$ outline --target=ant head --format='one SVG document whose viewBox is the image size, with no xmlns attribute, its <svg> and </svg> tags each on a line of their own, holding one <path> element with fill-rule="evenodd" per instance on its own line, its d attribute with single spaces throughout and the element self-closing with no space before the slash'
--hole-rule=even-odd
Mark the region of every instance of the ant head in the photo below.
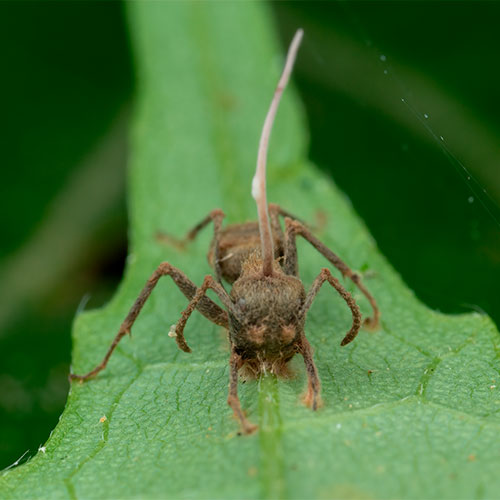
<svg viewBox="0 0 500 500">
<path fill-rule="evenodd" d="M 242 276 L 234 283 L 230 296 L 235 305 L 234 314 L 230 314 L 230 335 L 235 347 L 244 358 L 248 359 L 259 358 L 270 360 L 289 356 L 303 332 L 305 317 L 301 312 L 306 295 L 303 285 L 299 279 L 284 274 L 277 260 L 273 264 L 273 276 L 262 276 L 262 259 L 255 254 L 244 263 Z"/>
</svg>

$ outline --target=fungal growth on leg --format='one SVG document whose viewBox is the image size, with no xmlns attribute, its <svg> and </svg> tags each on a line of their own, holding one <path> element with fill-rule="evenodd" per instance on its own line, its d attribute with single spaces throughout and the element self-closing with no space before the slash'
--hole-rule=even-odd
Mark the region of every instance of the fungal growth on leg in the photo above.
<svg viewBox="0 0 500 500">
<path fill-rule="evenodd" d="M 230 346 L 230 372 L 228 403 L 240 424 L 243 433 L 250 434 L 258 428 L 247 419 L 238 397 L 238 381 L 240 369 L 256 376 L 266 373 L 287 375 L 287 364 L 295 354 L 301 354 L 304 360 L 308 381 L 304 402 L 314 411 L 321 405 L 320 382 L 311 347 L 305 335 L 304 327 L 307 313 L 324 282 L 330 284 L 346 303 L 352 314 L 352 325 L 340 344 L 345 346 L 356 337 L 362 323 L 359 307 L 351 295 L 327 268 L 322 268 L 307 293 L 298 275 L 297 235 L 303 237 L 331 264 L 354 283 L 370 303 L 374 315 L 364 320 L 364 325 L 373 329 L 377 327 L 380 315 L 376 302 L 362 282 L 360 276 L 349 268 L 336 254 L 317 239 L 303 222 L 277 205 L 267 203 L 266 190 L 266 169 L 267 153 L 272 127 L 280 99 L 287 84 L 303 34 L 299 29 L 291 42 L 283 72 L 277 86 L 265 120 L 259 145 L 256 172 L 252 184 L 252 193 L 257 205 L 258 222 L 248 222 L 222 227 L 224 213 L 219 209 L 213 210 L 182 239 L 160 234 L 159 239 L 183 249 L 206 226 L 213 222 L 214 236 L 207 256 L 216 276 L 207 275 L 199 288 L 182 272 L 167 262 L 161 264 L 149 279 L 127 315 L 103 359 L 94 369 L 83 375 L 70 374 L 70 379 L 83 381 L 95 376 L 104 369 L 117 344 L 131 329 L 147 299 L 162 276 L 169 276 L 189 301 L 179 320 L 171 329 L 169 335 L 174 337 L 180 349 L 191 352 L 184 338 L 184 329 L 191 314 L 196 310 L 203 314 L 208 320 L 227 329 Z M 219 306 L 206 296 L 207 290 L 213 290 L 223 307 Z M 223 285 L 223 280 L 232 285 L 228 293 Z M 280 217 L 284 218 L 285 232 L 281 228 Z"/>
</svg>

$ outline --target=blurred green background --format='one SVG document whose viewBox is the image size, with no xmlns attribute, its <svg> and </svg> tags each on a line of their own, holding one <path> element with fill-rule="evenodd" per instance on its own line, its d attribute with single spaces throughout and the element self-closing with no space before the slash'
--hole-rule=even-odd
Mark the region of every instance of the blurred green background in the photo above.
<svg viewBox="0 0 500 500">
<path fill-rule="evenodd" d="M 431 307 L 451 314 L 483 309 L 500 325 L 500 224 L 500 133 L 499 2 L 280 2 L 269 5 L 285 48 L 297 26 L 304 26 L 306 34 L 293 79 L 301 95 L 310 130 L 310 158 L 334 178 L 368 226 L 383 253 L 421 300 Z M 127 147 L 127 125 L 133 104 L 134 74 L 128 39 L 125 6 L 119 2 L 1 2 L 0 20 L 4 67 L 0 87 L 3 100 L 1 209 L 3 222 L 0 250 L 0 471 L 28 450 L 32 456 L 54 427 L 65 403 L 70 357 L 70 327 L 77 310 L 102 306 L 112 296 L 125 266 L 127 237 L 125 191 Z"/>
</svg>

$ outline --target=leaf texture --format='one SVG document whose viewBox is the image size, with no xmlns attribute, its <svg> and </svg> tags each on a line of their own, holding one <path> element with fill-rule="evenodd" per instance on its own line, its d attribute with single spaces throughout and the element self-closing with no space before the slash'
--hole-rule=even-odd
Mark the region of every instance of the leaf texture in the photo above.
<svg viewBox="0 0 500 500">
<path fill-rule="evenodd" d="M 229 354 L 224 332 L 197 313 L 188 322 L 186 338 L 194 353 L 181 353 L 167 333 L 187 303 L 168 277 L 159 283 L 134 326 L 132 338 L 124 339 L 104 372 L 86 384 L 73 383 L 64 414 L 42 451 L 26 464 L 4 473 L 0 480 L 0 498 L 382 498 L 493 498 L 500 492 L 500 350 L 498 333 L 489 318 L 479 315 L 444 316 L 421 305 L 381 255 L 344 195 L 306 160 L 307 143 L 302 111 L 292 87 L 284 95 L 270 143 L 268 198 L 313 223 L 320 213 L 326 221 L 317 235 L 354 268 L 366 272 L 366 283 L 380 304 L 383 328 L 373 334 L 363 330 L 353 343 L 341 349 L 339 344 L 350 324 L 350 312 L 332 289 L 324 287 L 309 314 L 306 327 L 322 381 L 324 407 L 314 414 L 299 402 L 307 380 L 300 357 L 291 362 L 296 375 L 292 380 L 263 379 L 240 384 L 241 403 L 261 431 L 249 437 L 238 436 L 238 425 L 226 403 Z M 260 131 L 282 64 L 269 13 L 262 3 L 135 2 L 128 4 L 138 83 L 129 178 L 130 252 L 125 279 L 114 299 L 105 309 L 80 314 L 74 324 L 73 370 L 77 373 L 88 371 L 100 360 L 144 282 L 160 262 L 168 259 L 199 285 L 210 270 L 205 257 L 211 237 L 209 228 L 183 253 L 158 243 L 154 236 L 159 229 L 180 236 L 214 208 L 223 208 L 229 222 L 255 219 L 256 213 L 250 190 Z M 307 288 L 327 262 L 304 242 L 299 242 L 300 274 Z M 366 300 L 346 282 L 366 315 L 370 312 Z M 342 124 L 342 117 L 332 117 L 332 134 Z"/>
</svg>

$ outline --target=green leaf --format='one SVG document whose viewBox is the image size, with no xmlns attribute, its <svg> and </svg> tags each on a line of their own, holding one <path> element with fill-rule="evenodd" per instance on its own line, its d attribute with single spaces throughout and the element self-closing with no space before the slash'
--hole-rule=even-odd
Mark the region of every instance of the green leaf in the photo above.
<svg viewBox="0 0 500 500">
<path fill-rule="evenodd" d="M 350 312 L 330 288 L 323 289 L 310 311 L 306 327 L 322 380 L 324 407 L 315 414 L 299 403 L 306 381 L 301 358 L 292 361 L 297 376 L 291 380 L 264 379 L 240 385 L 242 404 L 261 431 L 249 437 L 237 436 L 238 426 L 226 404 L 228 376 L 228 350 L 223 331 L 197 313 L 190 319 L 185 335 L 194 353 L 181 353 L 167 333 L 187 302 L 168 278 L 159 283 L 135 325 L 132 338 L 123 340 L 105 372 L 86 384 L 73 384 L 62 419 L 45 446 L 29 463 L 5 473 L 0 480 L 0 497 L 7 498 L 464 498 L 497 496 L 499 489 L 500 346 L 498 333 L 489 318 L 477 314 L 449 317 L 429 310 L 415 299 L 381 255 L 345 197 L 307 162 L 303 122 L 296 96 L 288 88 L 279 111 L 270 149 L 269 198 L 312 222 L 320 211 L 327 218 L 319 237 L 354 268 L 369 271 L 366 282 L 382 309 L 383 328 L 375 333 L 362 332 L 354 342 L 343 349 L 338 346 L 350 323 Z M 172 262 L 198 284 L 210 270 L 204 256 L 211 238 L 209 229 L 183 253 L 158 244 L 153 236 L 159 228 L 180 236 L 214 207 L 222 207 L 232 222 L 256 218 L 250 188 L 260 130 L 282 63 L 267 9 L 263 3 L 188 3 L 138 2 L 129 4 L 139 84 L 130 173 L 131 252 L 126 276 L 117 296 L 107 308 L 78 316 L 74 329 L 74 372 L 88 371 L 100 360 L 145 280 L 163 259 Z M 308 287 L 326 261 L 302 241 L 299 250 L 302 279 Z M 365 315 L 369 310 L 366 300 L 351 288 Z M 333 118 L 332 127 L 341 126 L 341 117 Z"/>
</svg>

